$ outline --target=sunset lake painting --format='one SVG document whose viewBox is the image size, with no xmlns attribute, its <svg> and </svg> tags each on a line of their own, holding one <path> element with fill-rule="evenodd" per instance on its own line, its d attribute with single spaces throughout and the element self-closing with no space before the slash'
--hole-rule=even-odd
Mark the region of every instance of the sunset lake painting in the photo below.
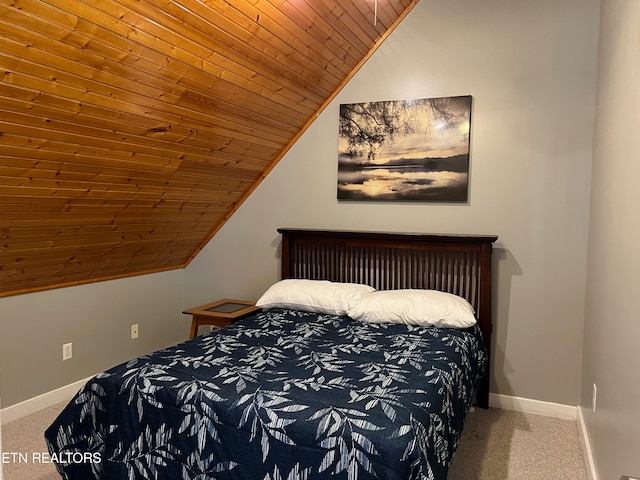
<svg viewBox="0 0 640 480">
<path fill-rule="evenodd" d="M 338 199 L 345 200 L 410 201 L 433 202 L 468 202 L 468 190 L 471 108 L 472 96 L 460 96 L 425 99 L 340 104 L 339 160 L 338 165 Z"/>
</svg>

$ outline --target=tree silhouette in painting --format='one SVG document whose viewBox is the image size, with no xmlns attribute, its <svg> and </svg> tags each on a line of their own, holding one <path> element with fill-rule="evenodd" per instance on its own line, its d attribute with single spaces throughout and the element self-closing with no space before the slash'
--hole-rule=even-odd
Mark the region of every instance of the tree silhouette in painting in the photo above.
<svg viewBox="0 0 640 480">
<path fill-rule="evenodd" d="M 471 100 L 470 96 L 424 99 L 340 104 L 339 142 L 338 199 L 453 201 L 466 201 L 468 186 L 469 135 Z"/>
</svg>

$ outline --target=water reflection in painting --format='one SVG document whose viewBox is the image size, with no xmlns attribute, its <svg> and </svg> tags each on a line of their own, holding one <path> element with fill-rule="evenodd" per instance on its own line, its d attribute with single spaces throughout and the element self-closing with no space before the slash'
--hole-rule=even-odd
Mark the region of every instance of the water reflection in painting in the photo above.
<svg viewBox="0 0 640 480">
<path fill-rule="evenodd" d="M 349 200 L 392 200 L 409 201 L 464 202 L 468 200 L 469 150 L 471 106 L 472 96 L 461 96 L 426 99 L 360 103 L 340 105 L 340 124 L 338 178 L 338 199 Z"/>
</svg>

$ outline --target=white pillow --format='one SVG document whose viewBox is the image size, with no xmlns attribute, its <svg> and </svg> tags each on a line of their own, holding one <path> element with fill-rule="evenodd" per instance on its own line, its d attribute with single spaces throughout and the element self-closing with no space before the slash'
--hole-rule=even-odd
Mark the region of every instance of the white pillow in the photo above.
<svg viewBox="0 0 640 480">
<path fill-rule="evenodd" d="M 353 308 L 348 311 L 348 315 L 355 320 L 376 323 L 401 323 L 413 325 L 446 327 L 453 328 L 465 328 L 475 325 L 477 321 L 475 317 L 473 308 L 465 299 L 453 294 L 432 290 L 418 290 L 406 289 L 399 290 L 375 291 L 366 295 Z"/>
<path fill-rule="evenodd" d="M 368 293 L 375 291 L 373 287 L 361 284 L 332 282 L 325 280 L 286 279 L 276 283 L 269 288 L 256 303 L 256 306 L 263 308 L 283 308 L 339 315 L 346 315 L 348 310 L 357 304 L 361 298 Z"/>
</svg>

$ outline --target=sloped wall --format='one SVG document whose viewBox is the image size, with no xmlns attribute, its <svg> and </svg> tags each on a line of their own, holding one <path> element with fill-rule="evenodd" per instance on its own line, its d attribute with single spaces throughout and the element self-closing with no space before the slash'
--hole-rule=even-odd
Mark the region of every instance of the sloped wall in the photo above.
<svg viewBox="0 0 640 480">
<path fill-rule="evenodd" d="M 255 299 L 278 277 L 278 226 L 400 231 L 497 234 L 501 236 L 495 250 L 497 273 L 492 392 L 572 405 L 578 404 L 580 388 L 590 178 L 595 104 L 599 3 L 595 0 L 496 1 L 455 0 L 444 2 L 420 2 L 258 188 L 185 271 L 185 307 L 225 296 Z M 473 96 L 470 195 L 469 205 L 339 202 L 336 197 L 338 109 L 340 103 L 469 94 Z"/>
</svg>

